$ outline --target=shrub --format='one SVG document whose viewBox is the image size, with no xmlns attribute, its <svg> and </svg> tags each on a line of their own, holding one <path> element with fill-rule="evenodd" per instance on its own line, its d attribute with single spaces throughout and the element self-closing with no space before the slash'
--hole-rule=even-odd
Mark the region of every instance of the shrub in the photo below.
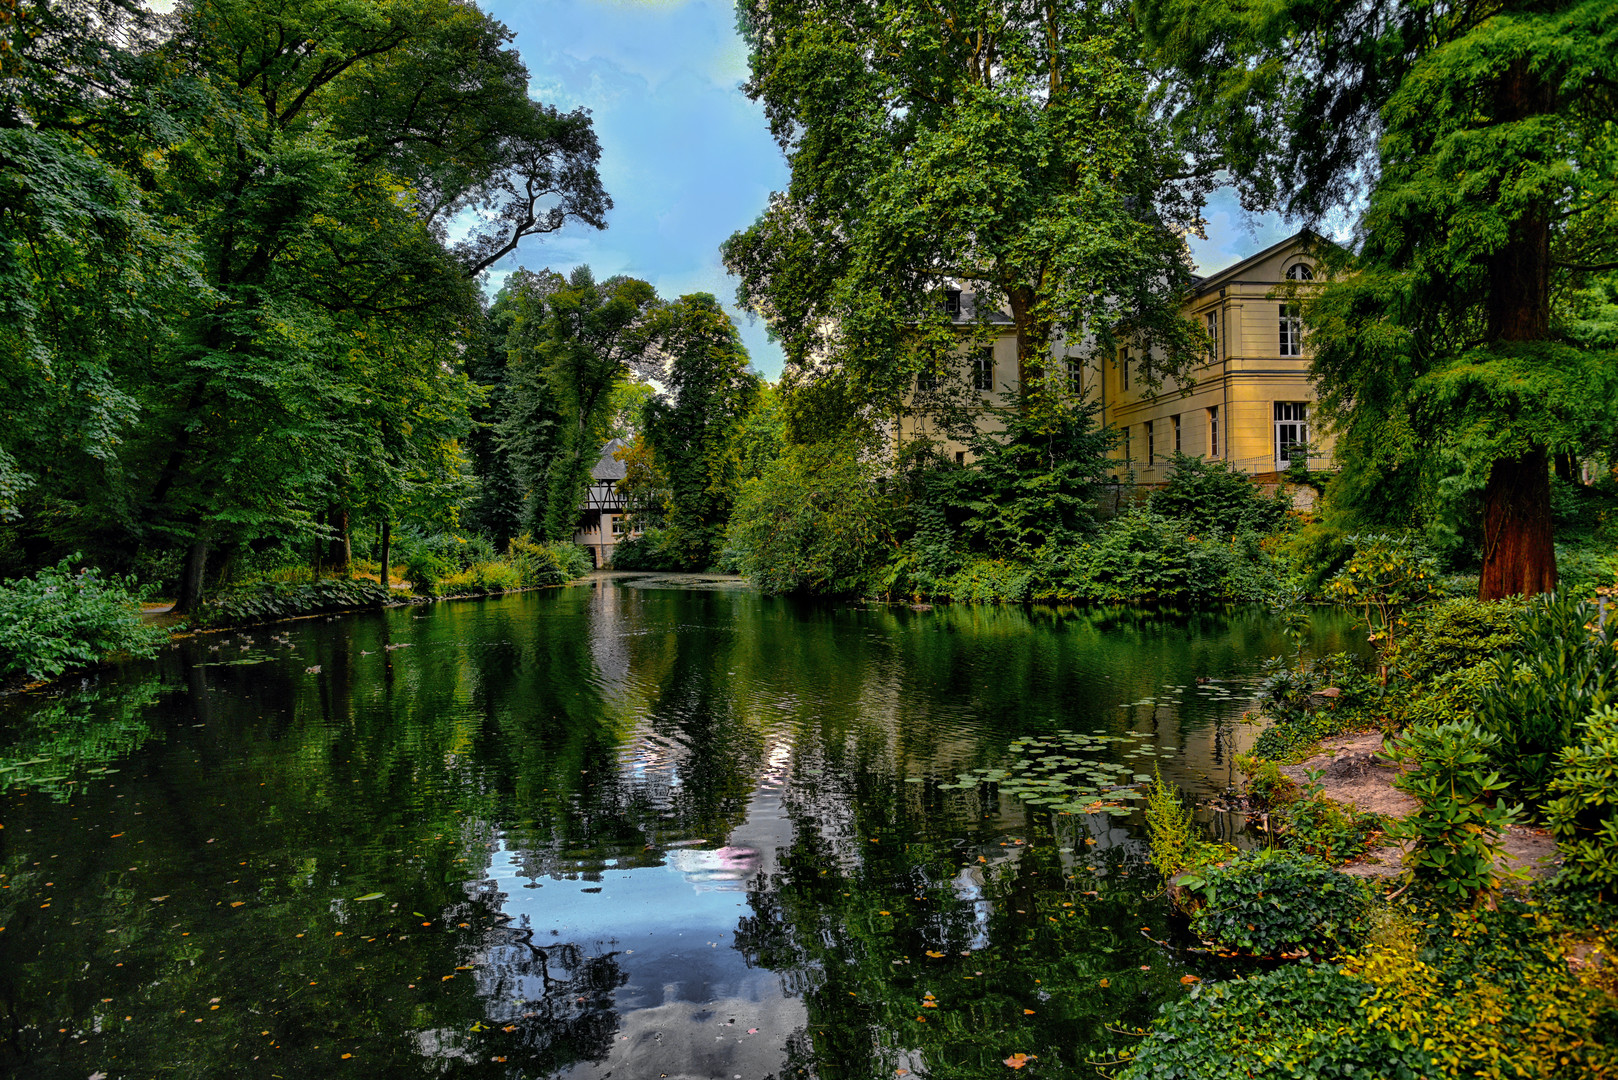
<svg viewBox="0 0 1618 1080">
<path fill-rule="evenodd" d="M 410 548 L 404 558 L 404 577 L 414 592 L 423 596 L 433 596 L 438 594 L 440 581 L 455 572 L 452 564 L 429 548 Z"/>
<path fill-rule="evenodd" d="M 1368 990 L 1366 982 L 1327 964 L 1301 963 L 1251 977 L 1196 987 L 1189 998 L 1165 1004 L 1119 1080 L 1226 1080 L 1231 1077 L 1271 1077 L 1301 1080 L 1408 1080 L 1429 1075 L 1424 1055 L 1417 1048 L 1396 1046 L 1386 1034 L 1370 1025 L 1361 1002 Z"/>
<path fill-rule="evenodd" d="M 1243 566 L 1270 566 L 1272 562 L 1253 536 L 1245 534 L 1230 542 L 1203 539 L 1188 532 L 1184 525 L 1147 510 L 1134 509 L 1105 523 L 1091 540 L 1074 550 L 1054 568 L 1056 577 L 1040 593 L 1040 598 L 1089 600 L 1107 603 L 1196 603 L 1224 599 L 1262 600 L 1254 582 L 1274 581 L 1275 573 L 1243 573 Z"/>
<path fill-rule="evenodd" d="M 1518 619 L 1519 640 L 1511 652 L 1493 661 L 1493 682 L 1484 692 L 1479 708 L 1479 723 L 1497 740 L 1496 763 L 1516 791 L 1535 807 L 1542 803 L 1563 749 L 1580 741 L 1582 721 L 1606 704 L 1618 704 L 1618 619 L 1609 618 L 1605 627 L 1599 629 L 1597 606 L 1575 596 L 1556 594 L 1527 606 Z"/>
<path fill-rule="evenodd" d="M 1371 640 L 1384 650 L 1394 646 L 1407 625 L 1410 610 L 1435 598 L 1438 593 L 1438 569 L 1435 557 L 1412 536 L 1392 534 L 1365 534 L 1348 537 L 1355 552 L 1326 584 L 1327 597 L 1344 607 L 1359 608 L 1371 632 Z"/>
<path fill-rule="evenodd" d="M 1442 674 L 1489 660 L 1516 644 L 1519 639 L 1517 624 L 1524 606 L 1519 598 L 1496 601 L 1481 601 L 1474 598 L 1445 599 L 1424 609 L 1410 620 L 1411 626 L 1386 658 L 1391 673 L 1415 682 L 1423 682 Z"/>
<path fill-rule="evenodd" d="M 1222 950 L 1239 950 L 1259 956 L 1329 955 L 1358 943 L 1370 901 L 1361 881 L 1330 868 L 1314 857 L 1276 849 L 1244 853 L 1226 863 L 1180 879 L 1180 883 L 1195 894 L 1200 902 L 1192 914 L 1191 928 L 1197 935 Z"/>
<path fill-rule="evenodd" d="M 30 577 L 0 582 L 0 678 L 10 679 L 22 676 L 35 681 L 54 678 L 71 669 L 99 663 L 110 654 L 122 652 L 141 658 L 153 656 L 168 636 L 165 630 L 143 624 L 140 615 L 141 593 L 133 580 L 104 574 L 93 568 L 73 571 L 76 554 Z"/>
<path fill-rule="evenodd" d="M 270 621 L 326 612 L 340 611 L 386 604 L 393 599 L 392 591 L 373 581 L 326 578 L 312 581 L 255 580 L 236 584 L 207 598 L 199 611 L 199 621 L 208 625 L 226 625 Z"/>
<path fill-rule="evenodd" d="M 1170 457 L 1170 471 L 1166 484 L 1149 498 L 1150 512 L 1180 523 L 1192 534 L 1204 538 L 1228 539 L 1242 532 L 1273 533 L 1287 521 L 1291 506 L 1290 500 L 1280 490 L 1266 498 L 1248 478 L 1222 461 L 1210 461 L 1176 452 Z"/>
<path fill-rule="evenodd" d="M 1390 838 L 1414 843 L 1406 859 L 1408 880 L 1453 900 L 1476 902 L 1497 889 L 1496 862 L 1502 850 L 1500 833 L 1517 818 L 1518 809 L 1505 805 L 1490 806 L 1483 801 L 1508 787 L 1490 767 L 1491 755 L 1500 740 L 1471 723 L 1455 722 L 1411 728 L 1390 750 L 1392 759 L 1415 766 L 1394 780 L 1395 786 L 1416 798 L 1422 805 L 1411 817 L 1388 828 Z"/>
<path fill-rule="evenodd" d="M 516 566 L 497 562 L 479 562 L 458 573 L 452 574 L 438 582 L 438 593 L 445 596 L 497 594 L 523 587 L 523 574 Z"/>
<path fill-rule="evenodd" d="M 1551 800 L 1545 808 L 1551 831 L 1556 835 L 1564 864 L 1558 878 L 1568 884 L 1604 890 L 1618 889 L 1618 708 L 1609 706 L 1588 718 L 1582 744 L 1563 749 L 1557 773 L 1550 785 Z"/>
<path fill-rule="evenodd" d="M 1178 789 L 1164 781 L 1158 771 L 1148 796 L 1145 814 L 1149 843 L 1149 858 L 1154 868 L 1168 881 L 1180 873 L 1226 853 L 1223 847 L 1202 840 L 1194 824 L 1191 808 L 1185 805 Z"/>
<path fill-rule="evenodd" d="M 621 570 L 673 570 L 679 566 L 677 556 L 667 548 L 667 532 L 659 528 L 651 528 L 640 534 L 620 540 L 614 548 L 611 560 L 611 568 Z"/>
<path fill-rule="evenodd" d="M 1264 810 L 1281 806 L 1294 800 L 1298 794 L 1297 785 L 1292 779 L 1281 773 L 1276 762 L 1249 753 L 1236 757 L 1236 765 L 1246 778 L 1246 794 L 1251 804 L 1257 809 Z"/>
<path fill-rule="evenodd" d="M 570 543 L 535 543 L 525 534 L 509 542 L 508 562 L 519 574 L 519 586 L 530 587 L 559 585 L 586 575 L 592 568 L 591 556 L 583 547 Z"/>
<path fill-rule="evenodd" d="M 1320 773 L 1311 773 L 1303 796 L 1285 807 L 1277 816 L 1282 833 L 1282 842 L 1288 849 L 1315 856 L 1332 865 L 1337 865 L 1365 854 L 1371 838 L 1383 828 L 1383 819 L 1379 814 L 1355 811 L 1324 796 L 1318 778 Z"/>
</svg>

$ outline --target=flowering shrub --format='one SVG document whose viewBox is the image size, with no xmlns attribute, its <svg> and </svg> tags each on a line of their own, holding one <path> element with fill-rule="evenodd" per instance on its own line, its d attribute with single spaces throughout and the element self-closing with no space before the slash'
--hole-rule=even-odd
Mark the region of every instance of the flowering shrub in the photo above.
<svg viewBox="0 0 1618 1080">
<path fill-rule="evenodd" d="M 29 578 L 0 582 L 0 678 L 52 679 L 71 669 L 97 664 L 112 653 L 123 652 L 139 657 L 151 657 L 167 636 L 166 631 L 144 625 L 140 617 L 140 593 L 132 580 L 104 574 L 92 567 L 74 571 L 75 554 Z"/>
</svg>

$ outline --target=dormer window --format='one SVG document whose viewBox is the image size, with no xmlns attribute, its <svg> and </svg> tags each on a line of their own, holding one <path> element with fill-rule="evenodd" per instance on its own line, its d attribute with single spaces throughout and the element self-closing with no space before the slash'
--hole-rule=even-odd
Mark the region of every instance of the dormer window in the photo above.
<svg viewBox="0 0 1618 1080">
<path fill-rule="evenodd" d="M 1311 281 L 1314 277 L 1312 269 L 1309 265 L 1300 262 L 1293 265 L 1287 269 L 1286 276 L 1287 280 L 1302 281 Z"/>
<path fill-rule="evenodd" d="M 962 290 L 955 288 L 945 288 L 945 312 L 952 318 L 960 317 L 961 312 L 961 300 Z"/>
</svg>

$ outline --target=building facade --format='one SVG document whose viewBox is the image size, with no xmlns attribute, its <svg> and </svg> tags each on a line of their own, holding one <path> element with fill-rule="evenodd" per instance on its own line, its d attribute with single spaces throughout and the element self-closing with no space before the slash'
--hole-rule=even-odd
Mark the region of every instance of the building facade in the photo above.
<svg viewBox="0 0 1618 1080">
<path fill-rule="evenodd" d="M 1318 265 L 1309 250 L 1321 240 L 1307 229 L 1220 272 L 1198 279 L 1185 301 L 1184 314 L 1208 333 L 1212 346 L 1205 362 L 1186 373 L 1182 381 L 1153 388 L 1140 382 L 1140 348 L 1123 346 L 1110 358 L 1070 358 L 1059 348 L 1054 361 L 1069 360 L 1074 389 L 1099 403 L 1098 421 L 1117 432 L 1114 477 L 1149 484 L 1164 482 L 1174 451 L 1221 461 L 1261 482 L 1273 481 L 1306 451 L 1311 468 L 1330 467 L 1333 440 L 1313 426 L 1315 393 L 1309 375 L 1310 363 L 1296 301 L 1284 295 L 1288 285 L 1315 280 Z M 995 423 L 987 409 L 996 402 L 1009 404 L 1019 392 L 1015 331 L 1008 318 L 993 318 L 986 333 L 964 312 L 956 318 L 973 338 L 962 345 L 965 384 L 980 395 L 985 425 Z M 961 461 L 970 460 L 969 448 L 940 431 L 924 407 L 914 407 L 898 423 L 895 436 L 903 442 L 930 437 Z M 909 404 L 922 406 L 925 396 L 917 393 Z M 964 303 L 951 299 L 958 313 Z"/>
<path fill-rule="evenodd" d="M 613 439 L 603 447 L 598 460 L 591 470 L 591 483 L 587 490 L 573 542 L 589 550 L 597 569 L 609 566 L 616 543 L 629 536 L 629 509 L 626 498 L 618 491 L 617 483 L 626 476 L 626 465 L 614 455 L 626 447 L 622 440 Z"/>
</svg>

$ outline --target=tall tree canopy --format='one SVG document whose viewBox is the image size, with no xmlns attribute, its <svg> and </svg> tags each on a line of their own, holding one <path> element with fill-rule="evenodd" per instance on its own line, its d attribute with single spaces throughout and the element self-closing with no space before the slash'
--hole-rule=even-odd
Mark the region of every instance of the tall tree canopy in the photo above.
<svg viewBox="0 0 1618 1080">
<path fill-rule="evenodd" d="M 1342 210 L 1359 212 L 1359 256 L 1307 308 L 1323 402 L 1341 428 L 1340 452 L 1361 491 L 1435 489 L 1435 471 L 1452 487 L 1482 492 L 1482 596 L 1548 591 L 1557 584 L 1548 481 L 1550 453 L 1588 451 L 1612 436 L 1618 412 L 1618 362 L 1610 334 L 1582 318 L 1580 296 L 1618 264 L 1618 8 L 1606 0 L 1506 0 L 1489 3 L 1333 0 L 1142 0 L 1143 22 L 1174 76 L 1164 95 L 1184 141 L 1222 152 L 1248 205 L 1310 218 Z"/>
<path fill-rule="evenodd" d="M 725 262 L 741 280 L 741 303 L 765 316 L 782 341 L 791 372 L 801 381 L 829 374 L 848 383 L 851 399 L 895 401 L 917 373 L 956 350 L 960 338 L 943 310 L 943 288 L 953 280 L 980 295 L 980 317 L 1000 308 L 1014 317 L 1024 392 L 1039 384 L 1054 339 L 1107 347 L 1120 336 L 1152 342 L 1154 370 L 1179 367 L 1194 357 L 1193 332 L 1178 310 L 1191 271 L 1183 235 L 1197 228 L 1205 178 L 1145 107 L 1148 74 L 1127 9 L 1101 0 L 742 0 L 738 17 L 751 53 L 750 96 L 762 103 L 791 167 L 791 182 L 753 226 L 724 244 Z"/>
<path fill-rule="evenodd" d="M 649 401 L 645 411 L 645 434 L 669 487 L 665 518 L 669 532 L 667 543 L 689 569 L 708 569 L 717 557 L 739 488 L 742 463 L 735 442 L 744 420 L 757 401 L 761 380 L 748 370 L 748 354 L 732 321 L 712 294 L 698 293 L 680 297 L 659 314 L 659 346 L 666 359 L 662 378 L 671 393 Z"/>
<path fill-rule="evenodd" d="M 597 282 L 588 266 L 580 266 L 567 279 L 552 271 L 513 273 L 495 302 L 497 311 L 508 312 L 506 411 L 500 423 L 502 446 L 525 502 L 520 518 L 532 533 L 547 540 L 569 540 L 574 534 L 592 466 L 596 463 L 618 402 L 614 392 L 632 370 L 648 370 L 652 364 L 660 305 L 654 289 L 642 280 L 619 276 Z"/>
<path fill-rule="evenodd" d="M 599 149 L 585 113 L 563 114 L 528 98 L 528 76 L 504 28 L 469 3 L 441 0 L 187 0 L 161 20 L 137 8 L 69 0 L 25 5 L 0 102 L 1 279 L 18 318 L 2 335 L 9 383 L 45 385 L 51 392 L 29 400 L 27 420 L 0 433 L 0 508 L 21 515 L 24 544 L 47 547 L 99 535 L 104 549 L 140 543 L 189 549 L 181 607 L 196 599 L 209 549 L 300 532 L 343 531 L 351 509 L 385 519 L 424 486 L 457 476 L 469 391 L 461 361 L 479 317 L 475 278 L 524 239 L 578 221 L 602 228 L 609 203 L 594 169 Z"/>
</svg>

